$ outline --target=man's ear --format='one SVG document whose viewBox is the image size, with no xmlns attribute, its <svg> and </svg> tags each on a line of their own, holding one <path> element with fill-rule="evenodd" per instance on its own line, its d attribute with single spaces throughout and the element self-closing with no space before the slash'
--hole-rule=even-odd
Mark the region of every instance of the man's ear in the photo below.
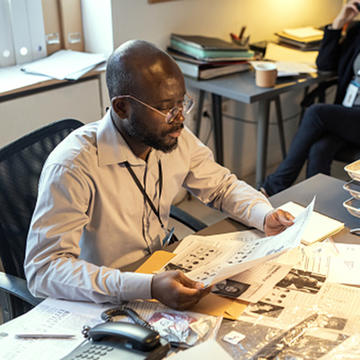
<svg viewBox="0 0 360 360">
<path fill-rule="evenodd" d="M 119 117 L 124 119 L 127 118 L 128 118 L 129 110 L 129 102 L 125 99 L 117 97 L 116 97 L 112 99 L 111 104 L 113 109 Z"/>
</svg>

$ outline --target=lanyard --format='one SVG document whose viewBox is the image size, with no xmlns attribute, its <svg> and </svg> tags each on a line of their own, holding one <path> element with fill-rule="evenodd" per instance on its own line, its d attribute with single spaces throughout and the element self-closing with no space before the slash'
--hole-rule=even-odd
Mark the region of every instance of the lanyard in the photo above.
<svg viewBox="0 0 360 360">
<path fill-rule="evenodd" d="M 133 179 L 135 183 L 141 192 L 144 196 L 146 200 L 157 217 L 162 228 L 162 229 L 166 229 L 165 228 L 161 219 L 160 214 L 160 202 L 162 190 L 163 183 L 163 179 L 161 162 L 159 159 L 158 163 L 159 175 L 159 200 L 158 209 L 155 208 L 155 206 L 150 198 L 136 175 L 128 162 L 126 160 L 125 165 L 126 167 Z"/>
</svg>

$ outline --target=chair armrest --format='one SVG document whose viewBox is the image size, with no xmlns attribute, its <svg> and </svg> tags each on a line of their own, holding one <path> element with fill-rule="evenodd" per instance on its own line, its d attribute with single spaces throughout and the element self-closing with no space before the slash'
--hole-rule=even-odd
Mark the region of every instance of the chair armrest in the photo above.
<svg viewBox="0 0 360 360">
<path fill-rule="evenodd" d="M 191 215 L 177 207 L 173 205 L 172 204 L 170 211 L 170 216 L 176 220 L 180 222 L 196 232 L 201 230 L 207 227 L 207 225 L 201 221 L 195 218 Z"/>
<path fill-rule="evenodd" d="M 19 278 L 15 276 L 0 272 L 0 292 L 4 292 L 8 294 L 12 295 L 24 301 L 33 306 L 37 305 L 44 299 L 37 298 L 32 295 L 28 289 L 27 286 L 26 280 Z"/>
</svg>

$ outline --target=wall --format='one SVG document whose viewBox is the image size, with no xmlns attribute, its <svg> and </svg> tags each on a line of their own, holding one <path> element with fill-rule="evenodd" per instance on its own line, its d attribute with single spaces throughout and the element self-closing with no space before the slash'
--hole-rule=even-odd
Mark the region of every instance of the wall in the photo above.
<svg viewBox="0 0 360 360">
<path fill-rule="evenodd" d="M 115 47 L 129 39 L 139 38 L 148 40 L 164 48 L 168 43 L 169 33 L 174 32 L 189 34 L 195 33 L 229 39 L 229 32 L 238 32 L 242 25 L 246 25 L 252 41 L 267 39 L 275 32 L 287 27 L 295 27 L 309 25 L 323 25 L 331 21 L 341 7 L 342 0 L 199 0 L 182 0 L 153 4 L 148 4 L 147 0 L 112 0 L 113 34 Z"/>
<path fill-rule="evenodd" d="M 251 35 L 251 42 L 274 38 L 274 32 L 287 28 L 311 25 L 320 26 L 331 22 L 341 8 L 342 0 L 203 0 L 183 0 L 152 4 L 148 4 L 147 0 L 112 0 L 112 14 L 114 47 L 118 46 L 125 41 L 131 39 L 144 39 L 152 42 L 165 49 L 168 44 L 170 33 L 195 34 L 214 36 L 228 40 L 230 32 L 238 32 L 242 24 L 247 26 L 246 33 Z M 226 146 L 224 150 L 225 165 L 231 169 L 239 176 L 243 177 L 253 173 L 255 169 L 256 141 L 256 123 L 257 105 L 236 104 L 231 101 L 225 101 L 223 111 L 230 116 L 224 116 L 224 138 Z M 288 145 L 296 130 L 300 112 L 299 104 L 302 97 L 302 90 L 282 95 L 283 115 L 286 120 L 285 129 Z M 269 166 L 278 163 L 281 159 L 281 155 L 278 137 L 277 126 L 271 125 L 270 129 L 268 160 Z M 200 138 L 204 141 L 208 140 L 209 146 L 213 147 L 213 138 L 209 136 L 211 129 L 211 121 L 204 118 Z M 274 109 L 272 109 L 271 123 L 275 125 Z M 188 126 L 194 127 L 191 117 L 187 122 Z M 209 102 L 204 105 L 210 110 Z"/>
<path fill-rule="evenodd" d="M 107 56 L 110 55 L 113 49 L 113 37 L 111 17 L 111 0 L 81 0 L 83 28 L 85 43 L 85 52 L 102 53 Z"/>
</svg>

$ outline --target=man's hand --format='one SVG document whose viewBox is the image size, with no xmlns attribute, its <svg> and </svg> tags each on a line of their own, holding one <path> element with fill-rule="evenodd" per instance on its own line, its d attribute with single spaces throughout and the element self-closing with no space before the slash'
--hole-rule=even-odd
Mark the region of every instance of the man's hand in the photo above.
<svg viewBox="0 0 360 360">
<path fill-rule="evenodd" d="M 358 0 L 351 0 L 350 2 L 344 5 L 337 16 L 334 20 L 332 24 L 332 28 L 335 29 L 340 29 L 347 23 L 351 21 L 359 14 L 359 10 L 357 6 L 358 4 L 360 7 L 360 1 Z"/>
<path fill-rule="evenodd" d="M 292 216 L 289 212 L 281 210 L 282 209 L 278 209 L 271 212 L 267 215 L 265 219 L 264 230 L 266 235 L 269 236 L 275 235 L 283 231 L 288 227 L 292 225 L 293 225 L 294 216 Z"/>
<path fill-rule="evenodd" d="M 151 287 L 152 297 L 158 300 L 162 303 L 172 308 L 181 310 L 190 307 L 198 302 L 202 297 L 206 295 L 211 291 L 211 287 L 204 289 L 203 284 L 194 281 L 188 278 L 180 271 L 174 270 L 176 271 L 168 271 L 154 275 Z"/>
</svg>

